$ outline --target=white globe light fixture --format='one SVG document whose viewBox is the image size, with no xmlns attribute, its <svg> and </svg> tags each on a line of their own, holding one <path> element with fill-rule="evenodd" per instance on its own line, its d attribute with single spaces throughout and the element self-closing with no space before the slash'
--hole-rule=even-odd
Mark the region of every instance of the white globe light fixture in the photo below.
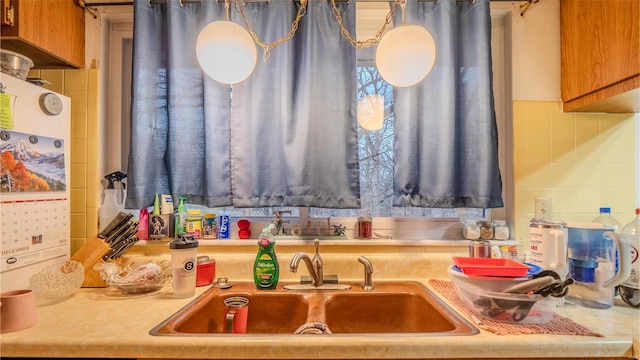
<svg viewBox="0 0 640 360">
<path fill-rule="evenodd" d="M 204 27 L 197 38 L 196 47 L 197 59 L 202 69 L 208 76 L 217 81 L 224 84 L 235 84 L 241 82 L 250 76 L 254 69 L 257 61 L 257 51 L 255 43 L 248 31 L 240 25 L 229 21 L 217 21 L 211 23 Z"/>
<path fill-rule="evenodd" d="M 401 25 L 388 31 L 381 39 L 377 47 L 376 54 L 376 65 L 383 79 L 392 85 L 398 87 L 407 87 L 415 85 L 424 79 L 431 70 L 434 64 L 436 55 L 436 48 L 434 39 L 428 31 L 423 27 L 415 25 Z"/>
<path fill-rule="evenodd" d="M 357 105 L 357 120 L 361 127 L 367 130 L 378 130 L 382 127 L 384 118 L 384 96 L 377 94 L 372 95 L 367 95 L 360 100 Z"/>
</svg>

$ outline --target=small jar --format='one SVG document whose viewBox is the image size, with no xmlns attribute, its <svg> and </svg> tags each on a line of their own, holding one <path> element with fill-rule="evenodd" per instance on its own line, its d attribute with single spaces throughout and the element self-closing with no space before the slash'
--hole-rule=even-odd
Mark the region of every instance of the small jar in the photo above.
<svg viewBox="0 0 640 360">
<path fill-rule="evenodd" d="M 494 238 L 498 240 L 505 240 L 509 238 L 509 229 L 507 225 L 505 220 L 495 220 L 493 221 L 494 233 Z"/>
<path fill-rule="evenodd" d="M 465 220 L 463 223 L 462 233 L 464 238 L 470 240 L 475 240 L 480 238 L 480 228 L 477 221 L 475 220 Z"/>
<path fill-rule="evenodd" d="M 202 238 L 202 232 L 203 228 L 202 223 L 202 214 L 200 210 L 187 210 L 187 215 L 185 221 L 185 230 L 187 234 L 191 234 L 196 240 Z"/>
<path fill-rule="evenodd" d="M 203 224 L 203 239 L 215 239 L 217 236 L 217 215 L 213 213 L 209 213 L 204 215 Z"/>
<path fill-rule="evenodd" d="M 372 237 L 372 218 L 370 217 L 359 217 L 358 216 L 355 231 L 356 229 L 356 237 L 359 239 L 371 239 Z"/>
<path fill-rule="evenodd" d="M 494 234 L 494 229 L 492 224 L 491 221 L 479 221 L 478 223 L 480 230 L 480 239 L 487 240 L 489 240 L 493 238 Z"/>
</svg>

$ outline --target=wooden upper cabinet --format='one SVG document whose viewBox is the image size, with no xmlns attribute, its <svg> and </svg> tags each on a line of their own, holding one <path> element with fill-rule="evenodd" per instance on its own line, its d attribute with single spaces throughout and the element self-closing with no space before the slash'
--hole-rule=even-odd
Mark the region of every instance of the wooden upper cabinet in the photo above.
<svg viewBox="0 0 640 360">
<path fill-rule="evenodd" d="M 32 59 L 35 64 L 34 68 L 84 68 L 85 59 L 85 21 L 83 9 L 76 5 L 76 0 L 0 0 L 2 8 L 1 47 L 24 55 Z M 7 11 L 13 11 L 13 23 L 11 26 Z"/>
<path fill-rule="evenodd" d="M 565 111 L 630 112 L 640 112 L 640 0 L 561 0 L 561 93 Z"/>
</svg>

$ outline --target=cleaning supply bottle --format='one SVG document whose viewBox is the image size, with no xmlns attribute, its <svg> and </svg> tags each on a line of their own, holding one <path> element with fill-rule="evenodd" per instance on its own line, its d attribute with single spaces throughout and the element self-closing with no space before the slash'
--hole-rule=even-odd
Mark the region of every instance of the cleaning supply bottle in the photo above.
<svg viewBox="0 0 640 360">
<path fill-rule="evenodd" d="M 599 210 L 599 216 L 593 219 L 592 222 L 601 224 L 609 228 L 613 228 L 614 232 L 618 233 L 622 230 L 622 226 L 611 214 L 611 209 L 608 207 L 600 207 Z"/>
<path fill-rule="evenodd" d="M 186 197 L 179 197 L 179 204 L 175 216 L 175 235 L 185 234 L 186 230 L 185 227 L 185 223 L 187 214 L 186 209 L 184 202 L 186 201 Z"/>
<path fill-rule="evenodd" d="M 623 283 L 618 286 L 620 297 L 622 300 L 631 306 L 636 308 L 640 307 L 640 261 L 639 257 L 640 245 L 640 208 L 636 208 L 635 211 L 636 216 L 634 220 L 626 224 L 620 233 L 627 239 L 631 253 L 631 274 Z"/>
<path fill-rule="evenodd" d="M 268 227 L 264 227 L 258 241 L 259 249 L 254 264 L 254 281 L 258 290 L 271 290 L 276 288 L 279 276 L 279 267 L 274 248 L 275 241 L 271 231 L 275 226 L 271 223 Z"/>
<path fill-rule="evenodd" d="M 124 210 L 124 200 L 119 200 L 117 190 L 114 184 L 116 182 L 121 182 L 127 175 L 118 171 L 108 174 L 104 178 L 109 182 L 103 193 L 103 201 L 98 210 L 99 219 L 98 220 L 99 232 L 103 230 L 117 214 Z M 123 194 L 124 192 L 124 185 L 121 183 L 123 187 Z"/>
</svg>

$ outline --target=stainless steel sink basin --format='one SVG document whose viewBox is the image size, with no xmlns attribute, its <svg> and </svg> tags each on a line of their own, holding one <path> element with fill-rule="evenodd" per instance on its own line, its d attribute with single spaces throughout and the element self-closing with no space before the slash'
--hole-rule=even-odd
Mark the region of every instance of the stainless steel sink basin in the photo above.
<svg viewBox="0 0 640 360">
<path fill-rule="evenodd" d="M 333 334 L 416 334 L 432 336 L 450 335 L 470 335 L 478 333 L 477 329 L 435 296 L 432 292 L 418 282 L 376 282 L 374 291 L 363 291 L 358 284 L 352 284 L 351 290 L 335 291 L 313 291 L 295 292 L 283 289 L 284 284 L 280 284 L 276 290 L 256 290 L 252 283 L 235 284 L 229 290 L 211 288 L 180 310 L 152 329 L 149 334 L 171 336 L 223 336 L 223 321 L 225 314 L 223 302 L 225 298 L 233 296 L 243 296 L 249 298 L 249 309 L 247 334 L 293 334 L 301 325 L 311 322 L 325 322 Z"/>
</svg>

